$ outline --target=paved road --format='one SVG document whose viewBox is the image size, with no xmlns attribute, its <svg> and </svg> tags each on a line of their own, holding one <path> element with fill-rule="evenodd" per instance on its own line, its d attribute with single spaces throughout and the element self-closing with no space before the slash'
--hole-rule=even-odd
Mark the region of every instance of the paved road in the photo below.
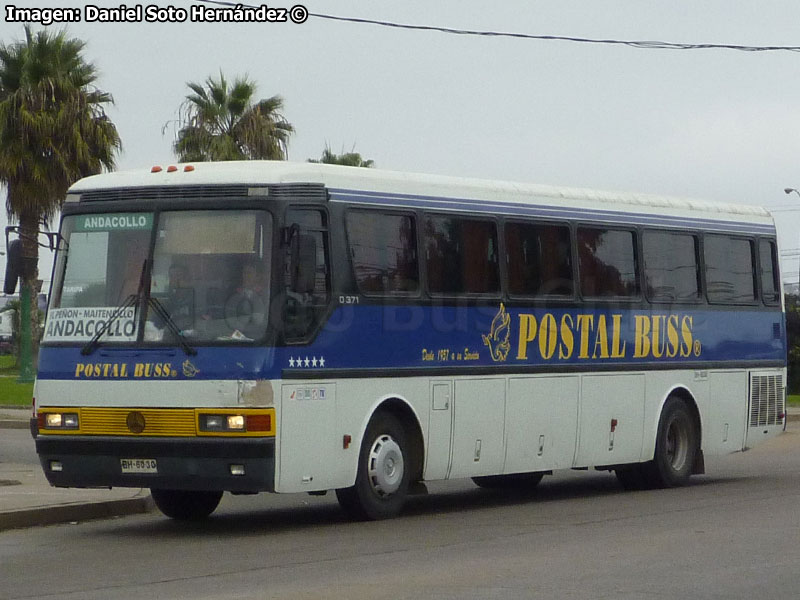
<svg viewBox="0 0 800 600">
<path fill-rule="evenodd" d="M 749 452 L 708 461 L 709 474 L 680 489 L 627 493 L 620 490 L 613 476 L 602 473 L 569 473 L 546 479 L 536 492 L 524 498 L 483 491 L 464 481 L 436 484 L 437 494 L 415 498 L 401 519 L 375 523 L 347 523 L 331 497 L 271 496 L 227 497 L 212 520 L 187 527 L 154 514 L 111 520 L 0 533 L 0 598 L 58 598 L 63 599 L 168 598 L 202 600 L 209 598 L 510 598 L 613 599 L 657 598 L 760 599 L 797 598 L 800 576 L 800 434 L 791 432 Z"/>
<path fill-rule="evenodd" d="M 29 465 L 38 465 L 39 461 L 36 453 L 34 441 L 29 430 L 25 429 L 0 429 L 0 462 L 15 463 Z"/>
</svg>

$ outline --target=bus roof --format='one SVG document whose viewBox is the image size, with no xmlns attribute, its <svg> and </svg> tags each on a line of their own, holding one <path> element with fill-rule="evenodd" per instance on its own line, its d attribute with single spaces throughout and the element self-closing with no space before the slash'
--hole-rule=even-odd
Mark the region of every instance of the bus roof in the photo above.
<svg viewBox="0 0 800 600">
<path fill-rule="evenodd" d="M 87 191 L 142 187 L 210 185 L 248 185 L 257 186 L 286 183 L 317 183 L 336 190 L 379 192 L 387 195 L 432 197 L 444 199 L 470 199 L 524 204 L 548 204 L 578 208 L 603 208 L 615 210 L 660 213 L 703 213 L 713 218 L 731 218 L 735 220 L 763 222 L 772 220 L 770 213 L 762 207 L 666 196 L 520 183 L 402 172 L 314 163 L 300 163 L 281 161 L 229 161 L 192 163 L 193 170 L 184 170 L 186 165 L 176 164 L 177 170 L 154 172 L 144 169 L 115 172 L 93 176 L 80 180 L 70 188 L 69 194 L 80 194 Z"/>
</svg>

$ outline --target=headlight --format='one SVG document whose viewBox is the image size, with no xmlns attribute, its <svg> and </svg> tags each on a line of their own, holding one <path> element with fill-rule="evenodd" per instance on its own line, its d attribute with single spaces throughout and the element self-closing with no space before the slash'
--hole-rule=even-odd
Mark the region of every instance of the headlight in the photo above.
<svg viewBox="0 0 800 600">
<path fill-rule="evenodd" d="M 200 430 L 212 432 L 245 431 L 246 420 L 244 415 L 238 414 L 229 415 L 225 414 L 201 414 L 199 420 Z"/>
<path fill-rule="evenodd" d="M 220 434 L 268 434 L 272 433 L 272 414 L 247 411 L 243 413 L 199 413 L 198 424 L 199 433 Z"/>
<path fill-rule="evenodd" d="M 79 428 L 79 419 L 77 413 L 55 413 L 40 413 L 38 416 L 38 424 L 41 429 L 66 429 L 75 430 Z"/>
</svg>

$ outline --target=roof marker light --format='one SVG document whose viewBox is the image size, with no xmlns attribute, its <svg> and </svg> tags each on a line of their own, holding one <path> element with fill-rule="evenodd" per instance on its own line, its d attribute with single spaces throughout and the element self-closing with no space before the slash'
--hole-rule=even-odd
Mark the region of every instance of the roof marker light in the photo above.
<svg viewBox="0 0 800 600">
<path fill-rule="evenodd" d="M 175 172 L 178 170 L 177 166 L 173 165 L 171 165 L 167 167 L 167 172 L 171 172 L 169 173 Z"/>
<path fill-rule="evenodd" d="M 161 166 L 153 166 L 151 169 L 151 173 L 158 173 L 162 171 L 163 170 Z"/>
<path fill-rule="evenodd" d="M 192 165 L 185 165 L 183 171 L 186 172 L 191 172 L 195 170 L 195 167 Z"/>
</svg>

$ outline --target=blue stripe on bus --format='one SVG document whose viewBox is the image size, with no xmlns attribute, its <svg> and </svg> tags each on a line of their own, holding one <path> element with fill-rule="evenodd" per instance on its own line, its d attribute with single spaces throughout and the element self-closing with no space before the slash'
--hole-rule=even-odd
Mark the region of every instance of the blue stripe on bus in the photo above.
<svg viewBox="0 0 800 600">
<path fill-rule="evenodd" d="M 776 235 L 774 225 L 690 217 L 683 217 L 594 209 L 582 209 L 555 207 L 551 205 L 524 204 L 444 197 L 420 196 L 336 189 L 331 189 L 331 201 L 388 206 L 454 210 L 458 211 L 496 213 L 500 209 L 505 214 L 509 214 L 543 218 L 659 226 L 676 228 L 690 226 L 694 228 L 711 229 L 719 231 Z"/>
<path fill-rule="evenodd" d="M 500 303 L 488 307 L 351 305 L 337 308 L 313 344 L 278 348 L 256 347 L 197 347 L 198 354 L 189 358 L 181 349 L 101 348 L 88 358 L 80 354 L 80 347 L 41 347 L 39 363 L 40 379 L 118 380 L 123 379 L 170 380 L 279 379 L 284 369 L 317 369 L 323 378 L 325 369 L 370 369 L 386 371 L 438 367 L 459 368 L 508 369 L 531 367 L 570 367 L 591 370 L 595 367 L 638 368 L 690 365 L 760 362 L 786 363 L 785 322 L 780 310 L 716 310 L 673 307 L 671 311 L 604 308 L 537 309 L 526 307 L 507 308 Z"/>
</svg>

